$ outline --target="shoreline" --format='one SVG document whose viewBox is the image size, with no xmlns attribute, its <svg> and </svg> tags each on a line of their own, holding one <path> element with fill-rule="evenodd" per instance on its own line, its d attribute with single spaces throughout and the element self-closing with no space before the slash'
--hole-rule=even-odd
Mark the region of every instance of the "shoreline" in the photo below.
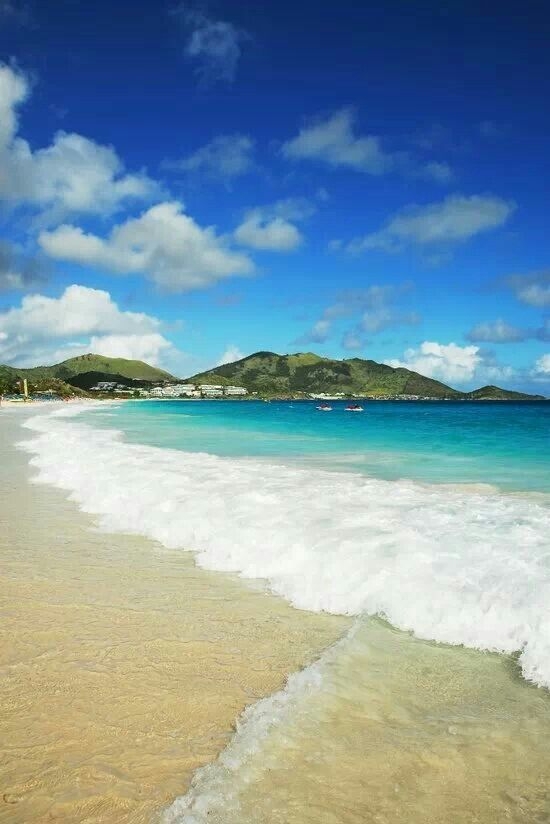
<svg viewBox="0 0 550 824">
<path fill-rule="evenodd" d="M 205 571 L 195 566 L 191 553 L 168 550 L 146 538 L 98 532 L 92 518 L 82 513 L 57 488 L 29 483 L 28 457 L 12 445 L 27 436 L 18 424 L 24 419 L 18 414 L 0 416 L 2 436 L 0 482 L 5 500 L 1 528 L 2 569 L 0 599 L 4 640 L 1 663 L 0 701 L 3 708 L 0 738 L 4 755 L 0 822 L 27 824 L 48 820 L 146 822 L 186 791 L 194 770 L 214 760 L 232 736 L 235 720 L 247 706 L 281 688 L 289 674 L 310 664 L 344 632 L 350 621 L 341 617 L 301 612 L 256 585 L 247 585 L 235 575 Z"/>
</svg>

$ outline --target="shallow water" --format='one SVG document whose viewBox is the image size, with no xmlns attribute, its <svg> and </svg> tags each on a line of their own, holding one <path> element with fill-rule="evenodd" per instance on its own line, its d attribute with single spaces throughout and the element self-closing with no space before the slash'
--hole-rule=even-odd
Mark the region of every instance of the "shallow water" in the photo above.
<svg viewBox="0 0 550 824">
<path fill-rule="evenodd" d="M 460 822 L 536 824 L 550 820 L 550 701 L 546 693 L 522 682 L 512 659 L 422 642 L 377 621 L 360 619 L 349 638 L 329 652 L 319 665 L 299 675 L 286 694 L 263 701 L 245 718 L 235 740 L 217 763 L 198 772 L 191 790 L 165 813 L 164 824 L 315 824 L 322 822 L 349 824 L 406 822 L 412 824 Z"/>
<path fill-rule="evenodd" d="M 364 413 L 354 414 L 345 411 L 346 402 L 332 402 L 332 413 L 319 413 L 314 402 L 286 402 L 146 401 L 125 404 L 117 409 L 96 410 L 83 418 L 97 426 L 121 428 L 130 442 L 231 457 L 282 458 L 310 466 L 362 473 L 387 480 L 403 478 L 433 483 L 489 484 L 507 490 L 550 492 L 550 402 L 364 402 Z"/>
</svg>

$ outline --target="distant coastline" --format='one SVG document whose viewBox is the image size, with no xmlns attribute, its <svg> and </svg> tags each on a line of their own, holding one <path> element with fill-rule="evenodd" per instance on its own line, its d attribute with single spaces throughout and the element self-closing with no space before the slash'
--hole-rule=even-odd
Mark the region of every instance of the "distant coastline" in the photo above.
<svg viewBox="0 0 550 824">
<path fill-rule="evenodd" d="M 20 369 L 12 366 L 0 366 L 0 395 L 14 398 L 29 397 L 37 399 L 68 398 L 107 398 L 211 400 L 342 400 L 420 402 L 445 401 L 541 401 L 547 398 L 490 385 L 468 392 L 458 390 L 439 381 L 410 370 L 358 358 L 336 360 L 309 353 L 282 355 L 271 352 L 258 352 L 239 360 L 218 366 L 183 380 L 141 361 L 105 357 L 92 354 L 75 357 L 54 365 Z"/>
</svg>

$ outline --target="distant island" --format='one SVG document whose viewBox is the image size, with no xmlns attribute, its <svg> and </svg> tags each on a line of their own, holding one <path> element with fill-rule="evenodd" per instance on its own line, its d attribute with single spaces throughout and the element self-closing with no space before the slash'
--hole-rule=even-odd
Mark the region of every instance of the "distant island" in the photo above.
<svg viewBox="0 0 550 824">
<path fill-rule="evenodd" d="M 438 381 L 404 368 L 396 368 L 370 360 L 355 358 L 340 360 L 325 358 L 313 353 L 300 353 L 281 355 L 271 352 L 261 351 L 236 361 L 222 365 L 182 380 L 165 371 L 141 361 L 88 354 L 68 359 L 58 364 L 23 369 L 0 364 L 0 394 L 21 394 L 25 380 L 30 395 L 101 397 L 216 398 L 228 397 L 297 399 L 318 398 L 368 398 L 376 400 L 489 400 L 498 401 L 545 400 L 544 396 L 521 393 L 490 385 L 471 392 L 461 392 Z"/>
</svg>

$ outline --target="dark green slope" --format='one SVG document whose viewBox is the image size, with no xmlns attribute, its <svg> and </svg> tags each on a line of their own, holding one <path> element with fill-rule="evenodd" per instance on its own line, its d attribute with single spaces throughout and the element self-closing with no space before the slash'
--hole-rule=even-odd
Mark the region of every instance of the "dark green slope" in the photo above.
<svg viewBox="0 0 550 824">
<path fill-rule="evenodd" d="M 545 400 L 544 396 L 540 395 L 531 395 L 515 391 L 505 390 L 493 385 L 489 385 L 468 393 L 467 397 L 474 400 Z"/>
</svg>

